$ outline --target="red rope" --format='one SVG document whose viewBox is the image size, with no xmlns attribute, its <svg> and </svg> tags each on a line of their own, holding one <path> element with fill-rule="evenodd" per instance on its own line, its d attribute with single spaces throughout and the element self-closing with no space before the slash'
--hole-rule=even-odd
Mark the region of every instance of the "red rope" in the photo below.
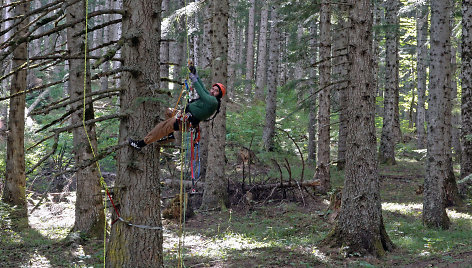
<svg viewBox="0 0 472 268">
<path fill-rule="evenodd" d="M 106 193 L 109 199 L 110 200 L 115 212 L 117 215 L 117 219 L 116 219 L 110 224 L 112 225 L 117 221 L 119 220 L 120 216 L 120 215 L 116 207 L 110 194 L 109 193 L 108 189 L 106 189 Z"/>
</svg>

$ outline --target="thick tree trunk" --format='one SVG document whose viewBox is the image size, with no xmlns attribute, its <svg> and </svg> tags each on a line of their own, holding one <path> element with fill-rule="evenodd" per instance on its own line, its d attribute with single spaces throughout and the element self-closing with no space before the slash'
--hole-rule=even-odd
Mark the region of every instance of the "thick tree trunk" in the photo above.
<svg viewBox="0 0 472 268">
<path fill-rule="evenodd" d="M 317 120 L 316 101 L 316 95 L 317 87 L 314 82 L 311 86 L 309 101 L 309 111 L 308 134 L 308 159 L 310 164 L 315 165 L 316 161 L 316 134 L 317 130 L 316 125 Z M 313 22 L 310 28 L 310 45 L 311 49 L 310 52 L 312 55 L 310 58 L 310 62 L 312 67 L 317 62 L 317 55 L 318 45 L 316 45 L 317 39 L 317 25 Z M 316 81 L 316 70 L 315 66 L 310 68 L 310 77 L 312 81 Z"/>
<path fill-rule="evenodd" d="M 157 113 L 160 107 L 158 99 L 163 97 L 154 92 L 160 88 L 159 56 L 161 9 L 161 0 L 125 0 L 124 9 L 128 15 L 123 18 L 123 33 L 135 35 L 123 46 L 123 65 L 137 69 L 137 73 L 124 72 L 122 78 L 122 83 L 125 89 L 120 97 L 121 112 L 131 112 L 126 119 L 122 119 L 120 126 L 119 143 L 126 142 L 129 137 L 143 137 L 161 119 Z M 159 167 L 159 147 L 155 145 L 150 145 L 139 151 L 129 147 L 120 150 L 117 156 L 117 175 L 114 198 L 115 202 L 118 206 L 120 215 L 123 219 L 134 224 L 157 228 L 161 227 Z M 162 229 L 141 228 L 127 225 L 120 220 L 112 225 L 107 255 L 107 267 L 163 267 L 163 240 Z"/>
<path fill-rule="evenodd" d="M 208 70 L 212 68 L 211 66 L 212 62 L 211 61 L 213 53 L 212 48 L 211 42 L 212 26 L 212 6 L 213 4 L 210 0 L 210 4 L 205 6 L 203 31 L 204 31 L 203 43 L 200 47 L 202 51 L 200 53 L 200 65 L 202 69 Z M 210 122 L 200 122 L 201 138 L 200 142 L 201 162 L 201 175 L 203 179 L 206 175 L 208 163 L 208 156 L 210 137 Z M 211 84 L 206 85 L 211 87 Z"/>
<path fill-rule="evenodd" d="M 428 25 L 429 11 L 427 5 L 422 5 L 417 8 L 416 15 L 417 25 L 416 23 L 417 35 L 417 92 L 418 96 L 417 109 L 417 119 L 416 123 L 417 135 L 417 148 L 425 148 L 425 139 L 426 135 L 425 128 L 426 113 L 425 106 L 426 96 L 427 64 L 428 50 L 427 46 L 428 32 Z"/>
<path fill-rule="evenodd" d="M 320 180 L 321 184 L 319 188 L 320 192 L 325 193 L 330 190 L 331 186 L 330 179 L 330 100 L 331 66 L 331 3 L 327 0 L 321 0 L 320 21 L 320 60 L 321 62 L 319 70 L 320 75 L 319 84 L 320 91 L 319 93 L 318 126 L 317 165 L 314 178 Z"/>
<path fill-rule="evenodd" d="M 208 166 L 205 181 L 207 186 L 203 195 L 201 209 L 207 209 L 214 208 L 225 209 L 229 204 L 228 196 L 226 191 L 225 160 L 226 126 L 226 105 L 227 95 L 221 99 L 221 105 L 219 114 L 215 117 L 212 129 L 209 136 L 209 141 L 208 162 L 212 164 Z M 212 81 L 227 84 L 227 66 L 228 44 L 228 10 L 229 12 L 228 0 L 212 0 L 212 23 L 211 46 L 213 55 L 219 55 L 212 58 Z"/>
<path fill-rule="evenodd" d="M 386 20 L 389 28 L 386 34 L 386 80 L 384 101 L 383 125 L 379 153 L 379 159 L 381 163 L 392 165 L 396 163 L 395 158 L 395 146 L 397 142 L 397 138 L 395 133 L 396 123 L 395 115 L 397 112 L 396 107 L 396 94 L 398 94 L 398 86 L 399 88 L 398 77 L 399 64 L 398 55 L 398 32 L 399 22 L 398 13 L 400 4 L 398 0 L 391 0 L 393 1 L 388 1 L 386 9 Z"/>
<path fill-rule="evenodd" d="M 263 100 L 265 93 L 265 86 L 267 82 L 267 43 L 268 21 L 268 14 L 269 6 L 267 0 L 263 0 L 263 4 L 261 12 L 261 17 L 259 35 L 259 42 L 258 51 L 257 68 L 256 83 L 255 94 L 255 98 L 259 100 Z"/>
<path fill-rule="evenodd" d="M 376 150 L 375 117 L 375 89 L 373 81 L 372 40 L 372 9 L 369 0 L 348 0 L 352 8 L 350 12 L 351 31 L 349 33 L 349 59 L 350 63 L 348 94 L 348 103 L 347 107 L 349 116 L 345 177 L 341 208 L 335 228 L 325 239 L 323 243 L 334 246 L 342 246 L 348 253 L 372 254 L 376 256 L 383 256 L 386 250 L 390 250 L 394 247 L 385 230 L 381 212 L 380 188 L 378 176 Z"/>
<path fill-rule="evenodd" d="M 103 231 L 105 220 L 101 191 L 99 170 L 95 164 L 76 172 L 77 184 L 77 190 L 75 214 L 75 223 L 74 230 L 79 231 L 85 235 L 93 237 L 103 237 Z M 69 54 L 76 54 L 80 52 L 84 57 L 80 59 L 73 59 L 69 60 L 69 95 L 71 99 L 83 98 L 83 94 L 90 94 L 91 88 L 89 70 L 87 74 L 84 72 L 85 64 L 85 40 L 84 36 L 73 37 L 84 29 L 86 23 L 79 23 L 67 29 L 67 42 Z M 73 148 L 75 164 L 78 165 L 93 158 L 94 154 L 97 150 L 97 143 L 95 129 L 95 124 L 85 126 L 73 129 Z M 94 110 L 89 97 L 84 112 L 83 102 L 77 102 L 71 105 L 70 109 L 75 111 L 71 116 L 70 124 L 75 125 L 94 118 Z M 67 21 L 72 21 L 85 17 L 85 2 L 79 2 L 68 7 L 66 14 Z M 87 75 L 87 83 L 84 86 L 84 75 Z"/>
<path fill-rule="evenodd" d="M 445 206 L 445 179 L 448 175 L 447 162 L 447 148 L 445 135 L 447 104 L 450 70 L 450 25 L 449 15 L 450 5 L 449 1 L 431 1 L 431 47 L 430 51 L 431 59 L 430 82 L 427 136 L 427 161 L 426 174 L 424 182 L 423 221 L 427 227 L 441 228 L 445 229 L 449 228 L 449 219 L 446 213 Z"/>
<path fill-rule="evenodd" d="M 246 61 L 246 93 L 248 96 L 252 96 L 252 88 L 254 72 L 254 40 L 255 18 L 255 0 L 249 0 L 250 4 L 248 22 L 247 40 Z"/>
<path fill-rule="evenodd" d="M 461 162 L 461 179 L 471 174 L 472 174 L 472 0 L 463 0 L 462 3 L 462 54 L 461 52 L 462 64 L 461 80 L 462 82 L 461 117 L 462 121 L 461 136 L 462 151 Z"/>
<path fill-rule="evenodd" d="M 20 230 L 28 227 L 27 203 L 26 198 L 26 184 L 25 165 L 24 142 L 25 120 L 25 94 L 20 94 L 10 99 L 7 139 L 7 148 L 5 178 L 5 184 L 3 192 L 2 200 L 7 203 L 15 207 L 10 215 L 12 226 L 15 230 Z M 25 67 L 12 76 L 10 94 L 12 95 L 26 90 L 27 86 L 27 72 Z M 13 52 L 12 69 L 16 69 L 26 63 L 27 53 L 27 43 L 23 42 Z M 14 15 L 19 17 L 24 14 L 29 10 L 30 2 L 23 2 L 15 6 L 14 11 Z M 27 34 L 28 19 L 26 19 L 16 27 L 18 39 Z"/>
<path fill-rule="evenodd" d="M 279 66 L 279 55 L 280 39 L 279 30 L 277 26 L 277 15 L 276 10 L 272 5 L 271 12 L 271 22 L 272 22 L 270 34 L 269 51 L 269 58 L 268 65 L 271 66 L 268 71 L 267 91 L 266 102 L 266 110 L 265 125 L 263 130 L 262 143 L 265 150 L 269 151 L 273 150 L 274 146 L 275 127 L 276 115 L 276 107 L 277 85 L 277 81 Z"/>
</svg>

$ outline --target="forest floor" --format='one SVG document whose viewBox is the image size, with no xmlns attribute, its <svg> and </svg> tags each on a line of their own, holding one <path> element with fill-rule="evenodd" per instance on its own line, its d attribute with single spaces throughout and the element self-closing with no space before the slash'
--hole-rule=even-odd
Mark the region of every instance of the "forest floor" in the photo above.
<svg viewBox="0 0 472 268">
<path fill-rule="evenodd" d="M 447 210 L 452 225 L 448 231 L 425 229 L 421 224 L 423 164 L 414 160 L 400 160 L 396 166 L 380 168 L 383 216 L 387 231 L 397 248 L 380 258 L 354 256 L 345 256 L 340 248 L 319 248 L 318 244 L 332 228 L 336 212 L 329 208 L 328 196 L 301 194 L 300 188 L 275 194 L 270 198 L 255 198 L 249 202 L 239 200 L 238 205 L 221 212 L 197 211 L 181 225 L 177 220 L 164 220 L 164 261 L 166 267 L 177 267 L 179 262 L 183 262 L 184 267 L 472 267 L 472 211 L 470 199 L 462 207 L 452 207 Z M 18 233 L 9 228 L 7 208 L 0 206 L 0 267 L 101 267 L 103 262 L 103 241 L 71 236 L 70 231 L 74 221 L 74 192 L 52 195 L 29 216 L 30 229 Z M 333 170 L 333 186 L 342 186 L 342 178 Z M 39 195 L 31 195 L 31 206 L 38 201 Z M 178 237 L 179 230 L 183 230 L 183 237 Z"/>
</svg>

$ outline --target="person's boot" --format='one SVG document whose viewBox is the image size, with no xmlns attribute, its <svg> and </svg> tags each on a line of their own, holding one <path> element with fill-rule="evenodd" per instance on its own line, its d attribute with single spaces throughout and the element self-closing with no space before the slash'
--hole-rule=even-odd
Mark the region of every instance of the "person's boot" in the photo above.
<svg viewBox="0 0 472 268">
<path fill-rule="evenodd" d="M 139 150 L 140 149 L 147 145 L 146 144 L 144 141 L 145 140 L 134 140 L 130 138 L 128 140 L 129 145 L 134 148 Z"/>
</svg>

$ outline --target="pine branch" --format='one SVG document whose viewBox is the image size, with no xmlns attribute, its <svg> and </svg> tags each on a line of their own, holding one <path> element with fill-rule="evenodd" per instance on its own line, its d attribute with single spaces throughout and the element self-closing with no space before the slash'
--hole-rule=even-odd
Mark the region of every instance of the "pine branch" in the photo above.
<svg viewBox="0 0 472 268">
<path fill-rule="evenodd" d="M 3 44 L 2 49 L 9 47 L 9 49 L 1 54 L 0 55 L 0 61 L 2 61 L 9 55 L 21 44 L 25 42 L 29 42 L 58 32 L 85 21 L 85 18 L 80 18 L 76 20 L 55 27 L 50 30 L 36 35 L 31 34 L 36 30 L 29 31 L 25 36 L 18 37 L 18 39 L 8 42 Z M 100 11 L 95 12 L 91 12 L 87 18 L 91 18 L 96 15 L 107 14 Z M 120 13 L 122 11 L 118 11 L 110 14 Z M 81 0 L 76 0 L 73 4 Z M 64 10 L 66 6 L 63 6 Z M 112 10 L 115 11 L 117 10 Z"/>
<path fill-rule="evenodd" d="M 59 137 L 59 133 L 55 133 L 54 136 L 54 143 L 52 147 L 52 150 L 47 154 L 40 160 L 31 168 L 26 172 L 27 175 L 31 173 L 39 166 L 45 161 L 52 155 L 54 154 L 57 148 L 58 144 Z M 43 141 L 45 140 L 44 138 Z"/>
<path fill-rule="evenodd" d="M 84 100 L 83 99 L 83 97 L 79 97 L 72 100 L 54 105 L 49 104 L 46 108 L 43 108 L 31 111 L 29 115 L 35 115 L 46 114 L 53 110 L 55 110 L 66 106 L 76 102 Z M 93 97 L 91 96 L 101 95 L 90 102 L 94 102 L 100 99 L 111 97 L 117 95 L 120 90 L 121 89 L 108 89 L 106 90 L 98 91 L 86 94 L 86 98 Z M 60 102 L 64 101 L 70 98 L 67 98 L 62 100 L 58 102 Z"/>
<path fill-rule="evenodd" d="M 90 33 L 96 30 L 98 30 L 111 25 L 117 24 L 122 22 L 122 19 L 117 19 L 98 25 L 97 25 L 91 28 L 87 28 L 87 33 Z M 78 37 L 85 34 L 86 31 L 84 30 L 74 35 L 73 37 Z"/>
<path fill-rule="evenodd" d="M 103 63 L 112 59 L 120 48 L 122 47 L 124 43 L 124 39 L 123 38 L 119 40 L 114 47 L 107 51 L 100 59 L 96 61 L 92 67 L 92 69 L 96 69 L 97 68 Z"/>
<path fill-rule="evenodd" d="M 44 85 L 39 86 L 29 89 L 25 91 L 15 93 L 15 94 L 0 98 L 0 101 L 2 101 L 15 97 L 19 95 L 28 93 L 46 88 L 52 86 L 62 83 L 63 83 L 68 80 L 60 80 L 62 81 L 57 81 Z"/>
<path fill-rule="evenodd" d="M 122 118 L 128 116 L 128 114 L 126 113 L 120 113 L 118 114 L 114 114 L 101 117 L 92 119 L 85 121 L 85 125 L 89 125 L 108 120 L 118 118 Z M 66 126 L 66 127 L 54 129 L 52 131 L 55 133 L 60 133 L 72 130 L 73 129 L 80 127 L 83 127 L 84 123 L 82 122 L 80 122 L 73 125 Z M 36 131 L 37 132 L 40 130 Z"/>
<path fill-rule="evenodd" d="M 120 41 L 121 39 L 119 40 L 113 40 L 109 42 L 101 44 L 95 47 L 88 50 L 89 52 L 93 52 L 94 51 L 102 48 L 107 47 L 116 43 Z"/>
<path fill-rule="evenodd" d="M 140 70 L 128 67 L 122 67 L 120 68 L 114 69 L 109 71 L 103 72 L 98 73 L 93 76 L 92 76 L 91 80 L 96 80 L 102 78 L 100 77 L 110 76 L 126 71 L 132 73 L 132 74 L 137 76 L 143 73 Z"/>
</svg>

